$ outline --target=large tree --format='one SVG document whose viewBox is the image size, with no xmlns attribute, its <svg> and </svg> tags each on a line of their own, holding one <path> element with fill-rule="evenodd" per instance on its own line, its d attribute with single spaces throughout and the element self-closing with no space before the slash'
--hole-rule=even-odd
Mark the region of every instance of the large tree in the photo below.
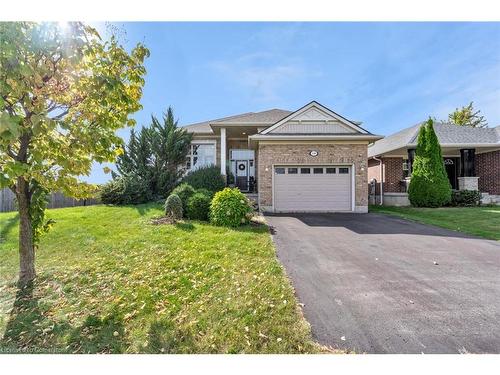
<svg viewBox="0 0 500 375">
<path fill-rule="evenodd" d="M 51 191 L 61 191 L 65 194 L 77 198 L 86 197 L 94 192 L 95 186 L 80 181 L 79 176 L 90 174 L 92 162 L 111 162 L 120 154 L 122 141 L 115 133 L 119 128 L 135 125 L 129 115 L 141 108 L 140 101 L 145 74 L 144 61 L 150 52 L 140 43 L 129 53 L 114 36 L 107 41 L 102 40 L 96 30 L 81 23 L 70 23 L 63 27 L 55 23 L 40 23 L 16 22 L 0 24 L 0 187 L 8 187 L 15 193 L 19 214 L 20 287 L 25 285 L 35 278 L 35 248 L 40 235 L 47 225 L 44 215 L 46 204 L 46 194 Z"/>
<path fill-rule="evenodd" d="M 449 121 L 453 124 L 461 126 L 481 127 L 485 127 L 488 125 L 486 120 L 485 120 L 484 116 L 480 115 L 481 110 L 475 110 L 473 106 L 473 102 L 471 102 L 466 106 L 459 108 L 457 108 L 454 112 L 449 115 Z"/>
<path fill-rule="evenodd" d="M 190 146 L 192 135 L 183 128 L 178 126 L 178 122 L 174 117 L 174 111 L 170 106 L 163 116 L 163 122 L 153 115 L 151 115 L 151 125 L 142 127 L 138 133 L 131 129 L 130 139 L 123 154 L 118 157 L 116 166 L 120 176 L 141 180 L 145 183 L 156 198 L 166 197 L 173 188 L 183 173 L 183 169 Z"/>
</svg>

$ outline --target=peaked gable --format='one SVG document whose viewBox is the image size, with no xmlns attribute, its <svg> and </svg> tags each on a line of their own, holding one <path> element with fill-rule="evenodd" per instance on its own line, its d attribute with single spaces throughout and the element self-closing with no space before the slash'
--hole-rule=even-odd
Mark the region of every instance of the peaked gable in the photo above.
<svg viewBox="0 0 500 375">
<path fill-rule="evenodd" d="M 260 134 L 266 134 L 270 135 L 275 134 L 369 134 L 368 132 L 354 123 L 348 120 L 327 108 L 317 102 L 314 101 L 287 116 L 275 124 L 264 130 Z"/>
</svg>

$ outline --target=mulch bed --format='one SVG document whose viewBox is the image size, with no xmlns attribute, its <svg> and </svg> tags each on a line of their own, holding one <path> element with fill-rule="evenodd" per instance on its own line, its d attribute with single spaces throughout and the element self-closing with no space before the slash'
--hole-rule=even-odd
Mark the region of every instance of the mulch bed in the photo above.
<svg viewBox="0 0 500 375">
<path fill-rule="evenodd" d="M 175 219 L 174 221 L 172 218 L 165 216 L 161 216 L 163 217 L 156 217 L 151 219 L 150 223 L 153 225 L 170 225 L 175 223 Z"/>
</svg>

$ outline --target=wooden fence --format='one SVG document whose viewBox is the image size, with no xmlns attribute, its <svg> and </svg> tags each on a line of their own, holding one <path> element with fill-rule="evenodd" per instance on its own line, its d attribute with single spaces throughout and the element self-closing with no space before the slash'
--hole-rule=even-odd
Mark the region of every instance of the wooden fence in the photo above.
<svg viewBox="0 0 500 375">
<path fill-rule="evenodd" d="M 93 198 L 80 200 L 64 196 L 61 192 L 55 192 L 50 194 L 49 199 L 48 208 L 61 208 L 66 207 L 85 206 L 99 204 L 98 200 Z M 4 189 L 0 189 L 0 212 L 16 211 L 17 210 L 14 193 L 10 189 L 6 188 Z"/>
</svg>

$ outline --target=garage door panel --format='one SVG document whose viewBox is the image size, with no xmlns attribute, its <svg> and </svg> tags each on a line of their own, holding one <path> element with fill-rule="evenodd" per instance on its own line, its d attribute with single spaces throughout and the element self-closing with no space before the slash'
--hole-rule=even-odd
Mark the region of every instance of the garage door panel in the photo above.
<svg viewBox="0 0 500 375">
<path fill-rule="evenodd" d="M 298 166 L 274 167 L 280 168 L 282 173 L 284 167 L 285 174 L 274 173 L 274 190 L 275 210 L 283 212 L 288 211 L 351 211 L 351 171 L 348 167 L 349 173 L 339 174 L 339 168 L 347 168 L 344 166 L 328 166 L 329 168 L 334 167 L 336 173 L 327 173 L 317 174 L 313 173 L 313 168 L 321 168 L 321 166 L 297 165 Z M 288 168 L 298 168 L 299 174 L 288 174 Z M 299 173 L 301 168 L 310 168 L 310 173 L 304 174 Z M 327 171 L 323 168 L 323 172 Z"/>
</svg>

